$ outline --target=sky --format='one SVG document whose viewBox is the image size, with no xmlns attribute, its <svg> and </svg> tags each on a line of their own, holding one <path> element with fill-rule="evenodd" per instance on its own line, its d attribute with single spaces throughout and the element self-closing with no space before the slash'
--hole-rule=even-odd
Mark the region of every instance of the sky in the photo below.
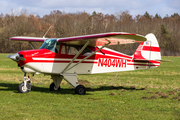
<svg viewBox="0 0 180 120">
<path fill-rule="evenodd" d="M 28 15 L 29 14 L 40 15 L 41 17 L 45 15 L 49 15 L 51 11 L 58 10 L 63 11 L 67 13 L 88 12 L 86 13 L 92 14 L 95 10 L 97 14 L 98 13 L 100 12 L 104 14 L 115 14 L 119 12 L 128 11 L 129 11 L 129 13 L 135 17 L 135 16 L 139 14 L 142 15 L 147 11 L 149 14 L 154 16 L 156 13 L 162 17 L 162 18 L 168 15 L 169 16 L 177 12 L 180 16 L 180 0 L 0 0 L 0 5 L 1 5 L 0 9 L 0 13 L 7 14 L 17 14 L 17 15 L 22 12 L 20 11 L 27 10 Z"/>
</svg>

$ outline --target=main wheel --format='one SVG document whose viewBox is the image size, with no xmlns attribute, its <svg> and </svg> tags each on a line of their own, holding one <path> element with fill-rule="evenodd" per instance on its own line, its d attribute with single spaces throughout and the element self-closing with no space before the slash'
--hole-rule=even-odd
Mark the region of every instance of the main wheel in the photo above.
<svg viewBox="0 0 180 120">
<path fill-rule="evenodd" d="M 78 85 L 75 89 L 75 93 L 80 95 L 84 95 L 86 92 L 86 88 L 82 85 Z"/>
<path fill-rule="evenodd" d="M 50 84 L 50 91 L 59 91 L 60 89 L 60 85 L 57 89 L 56 87 L 54 83 L 54 82 Z"/>
<path fill-rule="evenodd" d="M 26 85 L 27 86 L 24 86 L 24 82 L 23 82 L 19 84 L 18 89 L 19 93 L 28 93 L 30 91 L 30 87 L 31 87 L 28 82 Z"/>
</svg>

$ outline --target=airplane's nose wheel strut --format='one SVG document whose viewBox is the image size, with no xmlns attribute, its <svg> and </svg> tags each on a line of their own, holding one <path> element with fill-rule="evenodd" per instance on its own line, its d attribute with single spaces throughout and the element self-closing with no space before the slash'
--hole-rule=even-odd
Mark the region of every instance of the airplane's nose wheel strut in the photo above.
<svg viewBox="0 0 180 120">
<path fill-rule="evenodd" d="M 19 84 L 18 89 L 19 93 L 28 93 L 31 89 L 31 84 L 29 76 L 27 78 L 26 76 L 26 72 L 24 75 L 24 81 L 23 82 Z"/>
</svg>

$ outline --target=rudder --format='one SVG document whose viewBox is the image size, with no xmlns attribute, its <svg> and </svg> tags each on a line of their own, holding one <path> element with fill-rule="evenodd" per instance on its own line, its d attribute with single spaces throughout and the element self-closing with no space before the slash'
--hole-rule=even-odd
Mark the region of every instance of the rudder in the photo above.
<svg viewBox="0 0 180 120">
<path fill-rule="evenodd" d="M 159 45 L 157 40 L 154 34 L 150 33 L 151 34 L 148 34 L 145 36 L 147 40 L 148 41 L 142 42 L 140 43 L 142 44 L 140 44 L 135 52 L 133 57 L 135 58 L 133 59 L 144 60 L 161 60 L 161 55 Z"/>
</svg>

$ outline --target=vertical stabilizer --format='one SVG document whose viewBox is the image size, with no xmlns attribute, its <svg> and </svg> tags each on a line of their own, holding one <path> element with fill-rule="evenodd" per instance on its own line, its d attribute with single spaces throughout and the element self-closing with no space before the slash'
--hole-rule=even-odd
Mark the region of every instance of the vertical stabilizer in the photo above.
<svg viewBox="0 0 180 120">
<path fill-rule="evenodd" d="M 134 54 L 134 59 L 137 60 L 135 59 L 140 60 L 161 60 L 161 55 L 159 45 L 157 40 L 154 34 L 150 33 L 151 34 L 148 34 L 145 36 L 147 40 L 148 41 L 142 42 L 141 43 L 138 47 Z"/>
</svg>

